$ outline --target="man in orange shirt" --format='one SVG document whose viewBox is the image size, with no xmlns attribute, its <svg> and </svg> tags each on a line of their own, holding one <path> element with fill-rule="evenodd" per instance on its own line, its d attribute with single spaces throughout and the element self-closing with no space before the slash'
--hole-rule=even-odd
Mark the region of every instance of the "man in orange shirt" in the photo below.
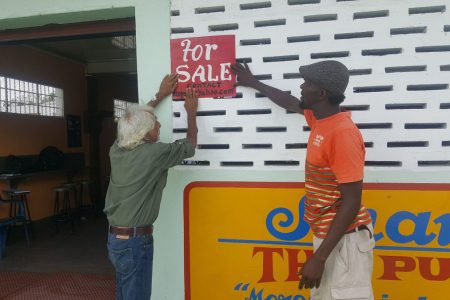
<svg viewBox="0 0 450 300">
<path fill-rule="evenodd" d="M 266 96 L 276 104 L 286 109 L 303 114 L 311 130 L 308 142 L 305 169 L 305 187 L 306 197 L 304 218 L 310 226 L 314 236 L 313 241 L 314 253 L 305 263 L 299 272 L 300 278 L 299 288 L 311 288 L 311 300 L 356 299 L 373 299 L 371 280 L 373 267 L 373 251 L 374 243 L 372 221 L 369 213 L 361 202 L 365 153 L 364 143 L 361 133 L 351 119 L 351 112 L 341 112 L 340 105 L 345 99 L 344 93 L 349 81 L 349 70 L 340 62 L 329 60 L 300 67 L 300 73 L 305 82 L 300 86 L 301 96 L 300 100 L 282 91 L 256 80 L 247 65 L 236 64 L 232 66 L 233 72 L 238 75 L 238 85 L 252 87 Z"/>
</svg>

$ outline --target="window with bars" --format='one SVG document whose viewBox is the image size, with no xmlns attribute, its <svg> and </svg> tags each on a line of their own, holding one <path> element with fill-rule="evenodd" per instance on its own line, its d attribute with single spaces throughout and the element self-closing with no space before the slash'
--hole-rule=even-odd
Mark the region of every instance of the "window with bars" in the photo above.
<svg viewBox="0 0 450 300">
<path fill-rule="evenodd" d="M 129 101 L 118 99 L 114 99 L 114 119 L 116 123 L 123 115 L 124 115 L 127 108 L 131 105 L 136 104 L 136 103 Z"/>
<path fill-rule="evenodd" d="M 0 112 L 35 115 L 59 117 L 64 116 L 64 109 L 63 90 L 58 88 L 17 79 L 0 76 Z"/>
</svg>

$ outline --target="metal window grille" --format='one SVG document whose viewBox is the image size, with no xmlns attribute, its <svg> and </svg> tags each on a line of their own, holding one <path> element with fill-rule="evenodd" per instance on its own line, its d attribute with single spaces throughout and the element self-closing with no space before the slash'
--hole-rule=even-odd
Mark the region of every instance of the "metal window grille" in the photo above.
<svg viewBox="0 0 450 300">
<path fill-rule="evenodd" d="M 35 83 L 2 76 L 0 76 L 0 112 L 23 114 L 47 116 L 60 117 L 64 115 L 64 109 L 63 90 L 55 87 Z"/>
</svg>

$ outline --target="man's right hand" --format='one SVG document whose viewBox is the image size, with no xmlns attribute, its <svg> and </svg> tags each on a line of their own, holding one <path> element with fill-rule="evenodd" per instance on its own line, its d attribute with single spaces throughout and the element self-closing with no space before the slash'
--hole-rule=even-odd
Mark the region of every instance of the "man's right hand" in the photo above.
<svg viewBox="0 0 450 300">
<path fill-rule="evenodd" d="M 302 114 L 304 109 L 299 106 L 299 100 L 293 96 L 283 91 L 268 85 L 256 79 L 245 62 L 244 65 L 238 63 L 232 65 L 231 69 L 238 77 L 237 81 L 235 86 L 241 86 L 250 87 L 258 91 L 269 98 L 272 101 L 279 106 L 288 110 Z"/>
<path fill-rule="evenodd" d="M 231 64 L 231 68 L 232 72 L 238 76 L 237 81 L 234 86 L 239 86 L 254 87 L 254 86 L 258 81 L 254 76 L 245 62 L 244 65 L 237 63 L 232 65 Z"/>
<path fill-rule="evenodd" d="M 198 93 L 194 90 L 191 88 L 187 88 L 186 91 L 185 102 L 184 106 L 188 114 L 192 114 L 195 115 L 197 111 L 198 107 Z"/>
</svg>

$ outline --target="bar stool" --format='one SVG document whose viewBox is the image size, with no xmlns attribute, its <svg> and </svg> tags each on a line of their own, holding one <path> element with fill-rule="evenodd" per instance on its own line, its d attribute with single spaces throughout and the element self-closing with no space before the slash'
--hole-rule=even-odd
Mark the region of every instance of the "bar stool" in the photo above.
<svg viewBox="0 0 450 300">
<path fill-rule="evenodd" d="M 62 183 L 63 188 L 64 187 L 67 187 L 73 195 L 74 201 L 75 201 L 75 205 L 78 206 L 80 205 L 78 197 L 78 191 L 80 184 L 79 182 L 68 182 L 66 183 Z"/>
<path fill-rule="evenodd" d="M 75 214 L 77 218 L 81 217 L 81 205 L 82 207 L 81 197 L 79 197 L 79 190 L 81 189 L 81 185 L 80 182 L 74 181 L 72 182 L 67 182 L 62 184 L 62 186 L 69 188 L 70 192 L 70 196 L 74 199 L 74 204 L 73 208 L 74 216 Z"/>
<path fill-rule="evenodd" d="M 55 225 L 56 232 L 59 232 L 59 228 L 58 223 L 62 223 L 69 222 L 71 226 L 71 232 L 74 233 L 74 226 L 75 218 L 71 204 L 70 198 L 73 191 L 74 186 L 61 186 L 53 188 L 54 194 L 55 192 L 54 208 L 53 221 Z"/>
<path fill-rule="evenodd" d="M 1 199 L 0 203 L 9 204 L 10 208 L 10 215 L 8 219 L 3 220 L 3 223 L 10 223 L 7 225 L 15 225 L 19 223 L 23 224 L 25 236 L 27 241 L 27 245 L 30 246 L 31 221 L 32 223 L 27 197 L 30 193 L 30 191 L 26 190 L 12 189 L 2 191 L 9 196 L 9 199 Z"/>
<path fill-rule="evenodd" d="M 86 208 L 91 212 L 95 211 L 94 210 L 94 196 L 93 183 L 95 183 L 91 180 L 82 180 L 78 182 L 80 186 L 79 202 L 81 205 L 81 209 Z M 88 205 L 84 205 L 85 199 L 89 199 L 89 203 Z"/>
</svg>

